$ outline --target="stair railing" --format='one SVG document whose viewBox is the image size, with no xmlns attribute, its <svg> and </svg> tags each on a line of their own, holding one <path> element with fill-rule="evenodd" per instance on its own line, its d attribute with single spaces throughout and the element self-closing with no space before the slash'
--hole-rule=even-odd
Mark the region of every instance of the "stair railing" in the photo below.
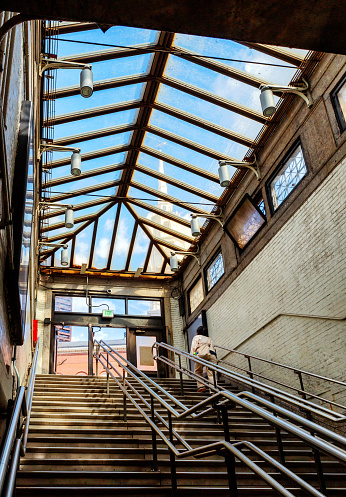
<svg viewBox="0 0 346 497">
<path fill-rule="evenodd" d="M 39 348 L 39 339 L 36 344 L 26 388 L 23 385 L 18 387 L 10 422 L 5 437 L 0 464 L 0 493 L 1 497 L 12 497 L 14 490 L 20 455 L 25 456 L 31 411 L 33 394 L 35 382 L 37 363 Z M 21 413 L 25 418 L 23 421 L 21 418 Z M 6 489 L 2 491 L 6 481 Z"/>
<path fill-rule="evenodd" d="M 260 392 L 268 396 L 273 402 L 277 399 L 305 412 L 308 418 L 311 419 L 311 415 L 314 414 L 333 422 L 340 423 L 346 420 L 345 415 L 318 405 L 307 399 L 301 398 L 270 385 L 245 376 L 225 368 L 219 365 L 215 365 L 211 363 L 165 343 L 160 343 L 156 342 L 153 346 L 155 350 L 157 359 L 178 371 L 181 382 L 184 374 L 196 380 L 203 382 L 199 376 L 198 376 L 187 367 L 181 366 L 181 358 L 185 357 L 188 363 L 190 361 L 201 364 L 213 372 L 214 376 L 214 384 L 217 373 L 221 375 L 230 381 L 237 384 L 241 383 L 251 389 L 253 393 Z M 160 352 L 165 350 L 178 357 L 178 364 L 174 363 L 174 359 L 163 356 Z M 214 386 L 207 381 L 209 380 L 204 380 L 204 384 L 213 391 Z M 242 392 L 245 396 L 249 396 L 251 392 Z"/>
<path fill-rule="evenodd" d="M 339 408 L 346 411 L 346 406 L 307 391 L 305 388 L 303 377 L 308 377 L 332 384 L 342 386 L 346 388 L 346 382 L 330 378 L 313 373 L 280 363 L 239 351 L 215 344 L 214 347 L 228 352 L 217 362 L 222 363 L 237 369 L 246 373 L 252 380 L 254 376 L 271 382 L 294 391 L 300 395 L 306 400 L 309 397 Z M 299 382 L 299 388 L 263 375 L 262 373 L 256 373 L 253 369 L 253 363 L 251 359 L 269 364 L 272 366 L 290 371 L 297 375 Z M 248 369 L 236 365 L 224 360 L 231 354 L 237 354 L 248 360 Z"/>
<path fill-rule="evenodd" d="M 317 455 L 321 451 L 346 464 L 346 451 L 341 449 L 329 441 L 323 440 L 323 436 L 346 447 L 346 439 L 299 416 L 295 415 L 308 430 L 303 429 L 257 405 L 228 391 L 219 391 L 189 409 L 128 361 L 110 346 L 103 341 L 99 342 L 95 340 L 96 348 L 94 355 L 96 361 L 100 362 L 109 375 L 123 392 L 124 400 L 124 417 L 126 410 L 126 400 L 130 401 L 151 427 L 152 431 L 153 460 L 152 468 L 155 472 L 158 468 L 157 459 L 157 436 L 159 436 L 167 446 L 170 452 L 172 491 L 174 497 L 177 492 L 176 458 L 197 457 L 205 457 L 214 454 L 222 454 L 225 458 L 231 496 L 238 496 L 235 467 L 237 458 L 245 464 L 281 495 L 290 497 L 294 495 L 242 452 L 241 448 L 246 448 L 264 460 L 310 495 L 321 497 L 325 494 L 326 490 L 321 463 L 317 467 L 320 484 L 321 492 L 313 487 L 286 467 L 283 462 L 278 462 L 251 442 L 243 441 L 231 442 L 228 415 L 228 410 L 238 405 L 258 415 L 276 427 L 294 435 L 312 448 Z M 179 420 L 189 417 L 196 419 L 216 410 L 221 410 L 224 433 L 224 440 L 215 442 L 193 449 L 173 428 L 172 416 Z M 155 400 L 162 407 L 166 409 L 168 421 L 155 409 Z M 155 391 L 159 391 L 181 408 L 183 412 L 178 411 Z M 149 394 L 150 402 L 145 399 L 138 390 L 138 386 L 142 388 Z M 291 415 L 290 411 L 280 408 L 286 418 Z M 175 440 L 185 448 L 181 451 L 175 447 Z M 137 389 L 129 380 L 133 380 L 137 385 Z M 279 406 L 269 403 L 275 410 Z M 112 364 L 109 357 L 116 363 L 117 367 Z M 162 430 L 168 431 L 168 437 Z"/>
</svg>

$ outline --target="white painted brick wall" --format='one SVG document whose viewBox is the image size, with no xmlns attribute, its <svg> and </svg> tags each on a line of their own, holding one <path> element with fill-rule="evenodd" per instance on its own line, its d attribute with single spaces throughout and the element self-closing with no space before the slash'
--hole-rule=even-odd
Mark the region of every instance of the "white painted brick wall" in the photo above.
<svg viewBox="0 0 346 497">
<path fill-rule="evenodd" d="M 219 298 L 207 313 L 209 332 L 215 343 L 321 374 L 338 379 L 344 379 L 346 345 L 345 338 L 345 322 L 291 317 L 281 317 L 266 327 L 266 323 L 280 313 L 290 313 L 345 317 L 345 209 L 346 159 L 338 166 Z M 346 399 L 345 393 L 332 388 L 328 394 L 334 393 L 336 400 Z M 257 370 L 269 371 L 265 365 L 262 370 L 255 364 Z M 317 386 L 321 394 L 325 386 Z M 232 362 L 239 361 L 234 354 Z M 244 358 L 241 365 L 247 367 Z M 286 379 L 283 373 L 279 378 Z M 252 335 L 263 326 L 262 330 Z"/>
<path fill-rule="evenodd" d="M 173 341 L 172 345 L 178 349 L 187 351 L 186 343 L 186 339 L 183 330 L 183 321 L 180 315 L 179 310 L 179 301 L 175 299 L 171 298 L 170 301 L 171 310 L 172 330 L 172 341 Z M 185 358 L 182 358 L 182 366 L 186 366 L 186 362 Z M 175 375 L 178 377 L 178 374 Z M 177 363 L 177 357 L 176 360 Z"/>
</svg>

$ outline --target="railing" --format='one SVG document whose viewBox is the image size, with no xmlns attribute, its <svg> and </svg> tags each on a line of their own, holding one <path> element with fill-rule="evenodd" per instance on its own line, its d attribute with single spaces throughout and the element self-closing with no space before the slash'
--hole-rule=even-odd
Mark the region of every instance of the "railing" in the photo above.
<svg viewBox="0 0 346 497">
<path fill-rule="evenodd" d="M 303 375 L 312 378 L 325 382 L 346 387 L 346 382 L 329 378 L 324 376 L 319 375 L 273 361 L 225 347 L 223 346 L 215 345 L 216 348 L 227 351 L 227 354 L 222 358 L 217 360 L 219 363 L 223 363 L 235 368 L 246 373 L 251 379 L 255 376 L 294 391 L 301 395 L 303 399 L 312 398 L 333 406 L 337 407 L 346 411 L 346 406 L 307 391 L 304 386 Z M 299 384 L 299 388 L 287 384 L 266 376 L 260 373 L 256 373 L 253 369 L 253 364 L 250 359 L 252 359 L 267 363 L 273 366 L 285 369 L 286 370 L 292 371 L 298 376 Z M 239 366 L 223 360 L 232 353 L 243 356 L 248 362 L 248 369 Z"/>
<path fill-rule="evenodd" d="M 37 341 L 36 347 L 33 356 L 32 363 L 26 389 L 23 385 L 17 389 L 17 393 L 10 421 L 6 435 L 1 456 L 0 467 L 0 493 L 1 497 L 12 497 L 14 489 L 20 455 L 24 456 L 26 451 L 28 432 L 31 412 L 32 400 L 34 388 L 39 347 L 39 341 Z M 21 413 L 25 416 L 24 429 L 23 428 L 23 422 L 21 419 Z M 2 490 L 6 481 L 6 487 L 3 493 Z"/>
<path fill-rule="evenodd" d="M 219 391 L 216 385 L 207 384 L 215 393 L 194 406 L 189 408 L 162 388 L 153 380 L 140 371 L 105 342 L 95 340 L 96 350 L 94 354 L 96 365 L 99 361 L 107 372 L 107 390 L 109 394 L 109 381 L 111 377 L 123 393 L 123 417 L 127 421 L 127 401 L 131 402 L 151 427 L 153 455 L 152 467 L 154 471 L 158 470 L 157 453 L 157 436 L 159 436 L 169 449 L 171 468 L 172 492 L 175 496 L 177 491 L 176 458 L 199 457 L 221 454 L 225 457 L 230 492 L 232 496 L 238 496 L 235 467 L 236 459 L 241 461 L 281 495 L 292 497 L 294 495 L 243 453 L 241 449 L 246 448 L 284 475 L 310 495 L 318 497 L 325 495 L 326 487 L 320 457 L 320 451 L 329 455 L 346 465 L 346 451 L 337 446 L 346 447 L 346 439 L 314 423 L 261 398 L 249 392 L 245 392 L 253 397 L 251 402 L 243 397 L 244 392 L 237 395 L 225 390 Z M 236 406 L 240 406 L 258 415 L 275 427 L 281 462 L 277 461 L 259 448 L 253 442 L 241 441 L 231 442 L 228 411 Z M 221 414 L 225 440 L 215 442 L 193 449 L 173 428 L 172 415 L 178 420 L 187 418 L 198 419 L 215 410 Z M 304 442 L 313 449 L 321 492 L 313 487 L 286 467 L 281 437 L 281 430 L 288 432 Z M 155 343 L 154 347 L 158 353 L 154 358 L 175 368 L 180 374 L 187 373 L 186 369 L 160 354 L 160 348 L 176 353 L 186 354 L 165 344 Z M 155 402 L 166 409 L 168 422 L 155 408 Z M 193 361 L 210 366 L 208 362 L 187 354 Z M 136 387 L 142 387 L 149 396 L 150 401 L 146 400 Z M 180 450 L 174 446 L 175 440 L 185 448 Z M 110 361 L 110 356 L 118 367 L 115 367 Z M 284 415 L 289 421 L 278 416 Z M 264 408 L 258 405 L 262 401 Z M 300 426 L 293 423 L 297 422 Z M 171 402 L 173 406 L 166 399 Z"/>
<path fill-rule="evenodd" d="M 268 396 L 272 401 L 279 400 L 284 402 L 295 408 L 304 411 L 310 420 L 313 414 L 323 418 L 326 420 L 338 423 L 346 420 L 346 416 L 337 412 L 316 404 L 306 399 L 301 398 L 272 386 L 251 378 L 248 378 L 241 374 L 219 366 L 208 364 L 208 368 L 213 372 L 215 378 L 218 373 L 232 382 L 239 383 L 251 389 L 253 393 L 256 391 Z M 187 369 L 181 367 L 181 358 L 184 357 L 189 361 L 196 361 L 196 357 L 184 351 L 175 348 L 169 345 L 160 343 L 156 345 L 161 348 L 165 349 L 178 356 L 179 364 L 184 373 L 197 379 L 197 376 Z M 161 360 L 170 366 L 175 367 L 175 362 L 163 357 Z M 249 391 L 245 393 L 249 396 Z"/>
</svg>

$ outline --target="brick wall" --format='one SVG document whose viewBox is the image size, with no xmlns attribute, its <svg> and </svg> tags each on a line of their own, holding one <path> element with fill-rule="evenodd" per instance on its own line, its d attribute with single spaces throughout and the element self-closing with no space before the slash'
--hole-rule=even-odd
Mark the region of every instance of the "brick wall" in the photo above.
<svg viewBox="0 0 346 497">
<path fill-rule="evenodd" d="M 346 162 L 345 158 L 254 259 L 223 293 L 207 312 L 209 331 L 215 343 L 228 347 L 341 380 L 344 374 L 345 336 L 345 321 L 282 316 L 267 325 L 276 315 L 286 313 L 335 317 L 345 317 L 345 264 L 343 257 L 345 246 L 345 210 Z M 337 401 L 346 400 L 345 392 L 340 388 L 327 388 L 329 396 L 334 395 Z M 317 394 L 327 390 L 325 385 L 315 385 Z M 267 365 L 262 370 L 273 373 Z M 284 374 L 280 374 L 278 379 L 287 379 Z M 241 360 L 233 356 L 232 363 Z M 262 371 L 255 362 L 256 371 Z M 247 367 L 244 358 L 241 366 Z M 292 381 L 297 381 L 292 373 Z"/>
</svg>

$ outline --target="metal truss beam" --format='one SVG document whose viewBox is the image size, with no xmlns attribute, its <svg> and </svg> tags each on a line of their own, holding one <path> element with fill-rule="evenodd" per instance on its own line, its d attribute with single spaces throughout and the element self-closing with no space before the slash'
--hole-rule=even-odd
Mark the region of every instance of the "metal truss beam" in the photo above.
<svg viewBox="0 0 346 497">
<path fill-rule="evenodd" d="M 183 225 L 187 227 L 190 227 L 190 222 L 183 218 L 171 212 L 165 211 L 160 208 L 156 206 L 151 205 L 143 201 L 128 197 L 128 198 L 127 202 L 137 206 L 141 208 L 154 213 L 161 217 Z"/>
<path fill-rule="evenodd" d="M 144 130 L 148 132 L 156 135 L 168 140 L 199 153 L 210 157 L 217 160 L 224 158 L 226 160 L 235 161 L 236 159 L 227 155 L 209 148 L 201 144 L 192 141 L 157 127 L 152 125 L 145 126 Z"/>
<path fill-rule="evenodd" d="M 257 51 L 261 52 L 265 54 L 293 65 L 294 66 L 299 67 L 303 60 L 304 60 L 304 56 L 299 55 L 298 53 L 294 53 L 289 51 L 282 48 L 272 46 L 263 44 L 255 43 L 241 42 L 241 44 Z"/>
<path fill-rule="evenodd" d="M 141 100 L 131 100 L 133 101 L 122 102 L 118 104 L 112 104 L 105 106 L 88 109 L 71 113 L 64 114 L 53 117 L 48 120 L 46 119 L 44 120 L 43 125 L 44 127 L 48 125 L 50 126 L 68 123 L 80 120 L 87 119 L 103 115 L 131 110 L 139 108 L 141 104 Z"/>
<path fill-rule="evenodd" d="M 218 201 L 219 197 L 210 193 L 178 180 L 159 172 L 145 166 L 143 166 L 137 163 L 134 170 L 141 172 L 170 184 L 176 187 L 208 200 L 215 203 Z"/>
<path fill-rule="evenodd" d="M 219 183 L 219 179 L 217 175 L 206 170 L 193 165 L 175 158 L 156 149 L 153 149 L 143 144 L 140 151 L 151 156 L 162 160 L 175 166 L 188 171 L 192 173 L 205 178 L 216 183 Z"/>
<path fill-rule="evenodd" d="M 195 239 L 191 236 L 189 236 L 181 232 L 179 232 L 159 224 L 154 222 L 147 218 L 139 217 L 139 218 L 142 222 L 143 223 L 151 227 L 160 232 L 166 233 L 175 238 L 180 239 L 187 242 L 191 244 L 193 243 Z"/>
<path fill-rule="evenodd" d="M 82 154 L 82 161 L 85 161 L 107 156 L 128 151 L 132 147 L 129 145 L 118 145 L 115 146 L 90 152 Z M 65 158 L 53 161 L 43 167 L 46 169 L 52 169 L 70 164 L 71 159 L 70 156 Z"/>
<path fill-rule="evenodd" d="M 115 172 L 121 170 L 126 166 L 124 163 L 114 164 L 108 166 L 104 166 L 100 168 L 88 170 L 82 173 L 78 177 L 70 175 L 52 180 L 45 183 L 45 188 L 49 188 L 72 182 L 80 181 L 80 180 L 92 177 L 98 176 L 112 172 Z"/>
<path fill-rule="evenodd" d="M 209 121 L 205 120 L 183 111 L 162 103 L 157 102 L 153 104 L 153 108 L 160 111 L 206 130 L 219 135 L 225 138 L 236 142 L 249 147 L 253 146 L 253 140 L 237 133 L 217 125 Z"/>
<path fill-rule="evenodd" d="M 99 91 L 132 85 L 144 83 L 151 79 L 148 75 L 132 75 L 125 78 L 116 78 L 98 81 L 93 84 L 93 91 Z M 80 93 L 80 86 L 74 85 L 74 86 L 58 88 L 54 93 L 46 93 L 42 96 L 44 100 L 51 99 L 53 95 L 56 100 L 57 99 L 79 95 Z"/>
<path fill-rule="evenodd" d="M 161 77 L 161 82 L 171 87 L 181 91 L 192 95 L 198 98 L 209 102 L 213 104 L 221 107 L 225 109 L 261 123 L 262 124 L 266 124 L 266 118 L 262 114 L 247 107 L 241 105 L 229 100 L 222 97 L 217 96 L 212 93 L 189 84 L 168 76 Z"/>
<path fill-rule="evenodd" d="M 169 202 L 191 212 L 202 214 L 209 214 L 209 212 L 194 205 L 187 202 L 184 202 L 170 195 L 161 192 L 155 189 L 134 181 L 131 181 L 130 186 L 145 192 L 155 197 L 160 198 L 165 201 Z"/>
</svg>

